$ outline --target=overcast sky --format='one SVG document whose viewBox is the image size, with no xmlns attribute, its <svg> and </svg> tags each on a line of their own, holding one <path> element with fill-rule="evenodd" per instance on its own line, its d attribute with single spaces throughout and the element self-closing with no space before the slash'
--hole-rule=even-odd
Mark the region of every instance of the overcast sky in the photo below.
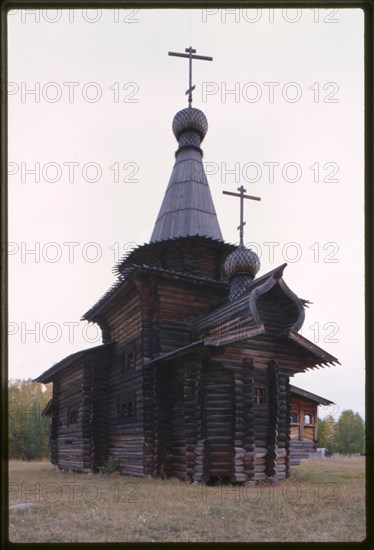
<svg viewBox="0 0 374 550">
<path fill-rule="evenodd" d="M 336 402 L 336 408 L 321 412 L 321 416 L 350 408 L 364 415 L 364 232 L 363 51 L 364 17 L 360 9 L 315 10 L 151 10 L 74 10 L 14 11 L 9 14 L 9 331 L 9 373 L 12 378 L 33 378 L 70 353 L 101 343 L 99 331 L 78 321 L 114 281 L 111 268 L 133 244 L 148 243 L 172 169 L 177 144 L 170 128 L 175 112 L 187 106 L 188 61 L 167 55 L 168 51 L 182 52 L 191 45 L 200 54 L 214 57 L 213 62 L 197 61 L 193 64 L 194 106 L 205 111 L 210 128 L 202 145 L 208 179 L 224 239 L 237 244 L 238 201 L 221 193 L 225 189 L 234 191 L 242 183 L 250 194 L 261 196 L 261 202 L 248 201 L 245 207 L 245 241 L 261 255 L 261 275 L 287 261 L 284 280 L 298 296 L 311 301 L 301 333 L 337 358 L 343 365 L 311 371 L 295 376 L 290 382 Z"/>
</svg>

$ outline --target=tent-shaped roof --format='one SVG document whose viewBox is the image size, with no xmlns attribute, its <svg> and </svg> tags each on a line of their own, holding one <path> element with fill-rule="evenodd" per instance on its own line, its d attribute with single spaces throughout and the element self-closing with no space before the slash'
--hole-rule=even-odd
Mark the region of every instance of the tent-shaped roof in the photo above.
<svg viewBox="0 0 374 550">
<path fill-rule="evenodd" d="M 200 144 L 204 137 L 208 126 L 205 116 L 200 110 L 193 108 L 187 108 L 177 113 L 173 121 L 173 131 L 179 143 L 179 147 L 176 153 L 176 160 L 154 228 L 150 242 L 156 242 L 164 240 L 195 235 L 222 240 L 222 236 L 202 161 L 202 152 L 200 148 Z"/>
</svg>

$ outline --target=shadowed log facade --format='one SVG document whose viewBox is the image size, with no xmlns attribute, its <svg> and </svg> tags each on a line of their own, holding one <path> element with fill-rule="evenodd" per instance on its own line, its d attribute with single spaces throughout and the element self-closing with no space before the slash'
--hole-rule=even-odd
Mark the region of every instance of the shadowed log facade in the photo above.
<svg viewBox="0 0 374 550">
<path fill-rule="evenodd" d="M 170 477 L 199 482 L 223 479 L 236 483 L 283 479 L 290 475 L 290 467 L 315 448 L 317 405 L 331 402 L 289 385 L 292 376 L 309 369 L 338 362 L 335 358 L 299 334 L 304 318 L 305 303 L 290 290 L 283 279 L 285 264 L 255 279 L 260 263 L 254 252 L 223 242 L 202 162 L 201 142 L 207 130 L 207 122 L 202 112 L 190 107 L 178 119 L 176 136 L 179 142 L 175 165 L 150 243 L 136 248 L 116 265 L 117 281 L 82 318 L 98 325 L 102 332 L 103 345 L 70 355 L 37 378 L 42 383 L 53 382 L 53 396 L 44 413 L 49 415 L 51 460 L 57 467 L 80 471 L 96 470 L 111 457 L 117 459 L 122 474 Z"/>
</svg>

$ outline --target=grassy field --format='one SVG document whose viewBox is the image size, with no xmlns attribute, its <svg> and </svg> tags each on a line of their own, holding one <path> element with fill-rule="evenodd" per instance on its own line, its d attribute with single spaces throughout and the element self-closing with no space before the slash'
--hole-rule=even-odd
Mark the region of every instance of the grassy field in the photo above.
<svg viewBox="0 0 374 550">
<path fill-rule="evenodd" d="M 210 487 L 173 480 L 142 479 L 114 474 L 107 477 L 90 474 L 78 474 L 56 471 L 48 462 L 10 462 L 10 487 L 9 538 L 13 542 L 189 542 L 327 541 L 361 541 L 365 538 L 364 475 L 364 457 L 355 456 L 305 460 L 300 466 L 294 468 L 292 477 L 275 485 L 262 484 L 255 487 L 223 486 Z"/>
</svg>

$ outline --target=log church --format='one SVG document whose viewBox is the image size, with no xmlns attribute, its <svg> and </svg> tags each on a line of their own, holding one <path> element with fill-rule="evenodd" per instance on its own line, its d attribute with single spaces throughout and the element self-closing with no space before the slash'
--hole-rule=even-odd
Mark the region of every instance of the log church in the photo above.
<svg viewBox="0 0 374 550">
<path fill-rule="evenodd" d="M 308 369 L 338 363 L 337 359 L 301 335 L 307 302 L 299 298 L 287 285 L 283 276 L 286 264 L 259 275 L 260 261 L 255 252 L 245 247 L 243 239 L 243 204 L 245 199 L 253 199 L 242 186 L 233 194 L 241 205 L 239 246 L 224 242 L 202 161 L 201 144 L 207 134 L 208 122 L 203 112 L 192 106 L 191 64 L 193 59 L 212 60 L 188 48 L 185 53 L 171 55 L 188 58 L 190 70 L 188 105 L 174 116 L 172 127 L 178 146 L 171 175 L 149 243 L 135 248 L 115 266 L 116 282 L 84 315 L 82 319 L 100 326 L 103 344 L 70 355 L 39 376 L 38 382 L 54 384 L 52 398 L 43 413 L 49 416 L 51 462 L 57 467 L 80 471 L 96 471 L 111 457 L 117 459 L 120 473 L 143 476 L 172 477 L 199 482 L 208 482 L 220 479 L 233 483 L 283 479 L 290 475 L 290 468 L 316 448 L 317 406 L 332 404 L 328 400 L 290 385 L 290 378 Z"/>
</svg>

